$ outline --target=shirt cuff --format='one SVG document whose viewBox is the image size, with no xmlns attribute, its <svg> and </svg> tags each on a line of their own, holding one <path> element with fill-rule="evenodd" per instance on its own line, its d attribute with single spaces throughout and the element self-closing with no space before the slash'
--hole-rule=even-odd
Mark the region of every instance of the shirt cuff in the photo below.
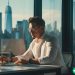
<svg viewBox="0 0 75 75">
<path fill-rule="evenodd" d="M 23 56 L 14 56 L 17 57 L 20 62 L 22 58 L 22 57 Z"/>
<path fill-rule="evenodd" d="M 43 58 L 38 58 L 38 60 L 40 64 L 44 64 L 44 62 Z"/>
<path fill-rule="evenodd" d="M 49 57 L 42 57 L 44 58 L 41 57 L 39 59 L 38 57 L 38 61 L 41 63 L 39 64 L 50 64 Z"/>
</svg>

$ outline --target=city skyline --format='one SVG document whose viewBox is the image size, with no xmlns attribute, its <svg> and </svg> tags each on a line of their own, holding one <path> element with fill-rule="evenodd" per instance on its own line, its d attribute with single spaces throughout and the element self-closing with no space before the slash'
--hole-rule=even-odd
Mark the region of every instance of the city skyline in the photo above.
<svg viewBox="0 0 75 75">
<path fill-rule="evenodd" d="M 17 21 L 21 20 L 28 19 L 28 18 L 33 16 L 34 4 L 33 4 L 34 3 L 34 0 L 9 0 L 9 4 L 11 7 L 12 8 L 12 27 L 16 27 L 16 23 L 17 23 Z M 44 14 L 43 14 L 43 17 L 45 20 L 46 21 L 46 24 L 51 22 L 50 21 L 52 21 L 54 19 L 54 21 L 57 19 L 57 22 L 58 22 L 58 28 L 60 30 L 61 27 L 61 19 L 60 18 L 61 18 L 61 12 L 60 12 L 61 8 L 58 7 L 61 6 L 61 3 L 60 2 L 61 2 L 61 0 L 58 0 L 58 2 L 55 1 L 55 0 L 48 0 L 46 1 L 46 0 L 43 0 L 43 10 L 42 10 Z M 5 28 L 4 25 L 5 25 L 5 9 L 8 4 L 8 0 L 0 0 L 0 12 L 2 12 L 2 28 L 4 30 Z M 45 6 L 45 3 L 48 3 L 48 5 L 47 6 Z M 49 5 L 49 1 L 52 2 L 50 3 L 51 5 Z M 55 1 L 55 3 L 53 3 L 53 1 Z M 56 6 L 57 3 L 59 4 Z M 20 4 L 20 3 L 22 3 Z M 56 7 L 55 6 L 56 6 Z M 50 9 L 50 10 L 49 10 Z M 55 16 L 54 16 L 55 15 Z"/>
</svg>

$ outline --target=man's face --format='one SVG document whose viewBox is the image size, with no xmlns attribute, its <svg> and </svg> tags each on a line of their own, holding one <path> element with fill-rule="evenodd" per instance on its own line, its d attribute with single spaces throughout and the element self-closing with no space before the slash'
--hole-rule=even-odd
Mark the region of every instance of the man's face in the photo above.
<svg viewBox="0 0 75 75">
<path fill-rule="evenodd" d="M 38 27 L 32 28 L 32 24 L 30 22 L 29 27 L 29 31 L 33 39 L 34 38 L 39 38 L 40 36 L 40 34 L 42 30 L 39 28 Z"/>
</svg>

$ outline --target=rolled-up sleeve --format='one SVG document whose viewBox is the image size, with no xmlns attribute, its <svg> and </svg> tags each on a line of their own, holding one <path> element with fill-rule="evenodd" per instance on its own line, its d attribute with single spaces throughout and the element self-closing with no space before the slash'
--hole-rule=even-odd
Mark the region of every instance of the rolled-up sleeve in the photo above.
<svg viewBox="0 0 75 75">
<path fill-rule="evenodd" d="M 57 51 L 57 45 L 55 43 L 47 42 L 46 41 L 45 48 L 46 51 L 44 52 L 47 53 L 43 56 L 39 58 L 38 59 L 41 65 L 42 64 L 52 64 L 56 57 L 58 49 Z"/>
</svg>

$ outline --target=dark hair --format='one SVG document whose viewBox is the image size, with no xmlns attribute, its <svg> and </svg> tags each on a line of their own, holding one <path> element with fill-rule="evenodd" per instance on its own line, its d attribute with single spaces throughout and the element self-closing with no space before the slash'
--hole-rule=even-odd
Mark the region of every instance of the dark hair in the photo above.
<svg viewBox="0 0 75 75">
<path fill-rule="evenodd" d="M 33 28 L 38 27 L 43 27 L 41 28 L 45 29 L 45 21 L 41 18 L 37 16 L 35 17 L 30 17 L 29 19 L 29 23 L 31 23 Z"/>
</svg>

